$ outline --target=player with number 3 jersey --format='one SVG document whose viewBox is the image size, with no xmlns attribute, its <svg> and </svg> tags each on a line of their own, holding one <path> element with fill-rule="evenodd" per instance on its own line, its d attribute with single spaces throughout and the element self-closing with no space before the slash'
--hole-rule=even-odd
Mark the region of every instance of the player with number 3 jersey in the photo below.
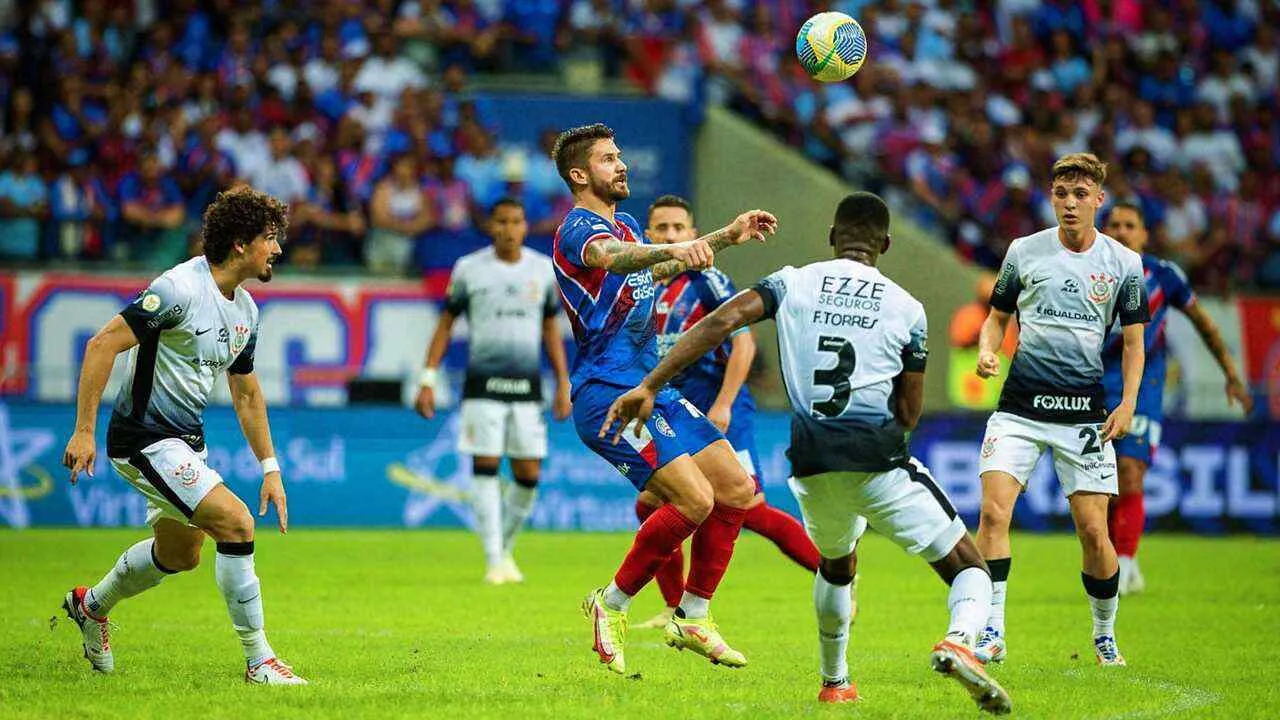
<svg viewBox="0 0 1280 720">
<path fill-rule="evenodd" d="M 821 555 L 813 592 L 822 651 L 820 703 L 843 703 L 859 699 L 845 660 L 852 612 L 849 586 L 856 572 L 856 545 L 869 524 L 910 553 L 921 556 L 951 588 L 948 603 L 951 618 L 946 636 L 932 648 L 932 668 L 960 683 L 984 711 L 1006 713 L 1012 708 L 1008 694 L 986 672 L 972 651 L 988 611 L 992 585 L 980 553 L 948 498 L 919 461 L 909 456 L 906 435 L 920 420 L 927 353 L 927 323 L 923 305 L 874 266 L 890 244 L 888 207 L 873 193 L 855 193 L 839 203 L 829 237 L 837 258 L 798 268 L 787 266 L 729 300 L 688 331 L 643 381 L 612 404 L 606 424 L 621 418 L 624 434 L 631 423 L 648 423 L 660 401 L 663 386 L 745 325 L 770 318 L 777 324 L 782 373 L 792 407 L 790 458 L 794 475 L 790 483 L 802 509 L 806 529 Z"/>
</svg>

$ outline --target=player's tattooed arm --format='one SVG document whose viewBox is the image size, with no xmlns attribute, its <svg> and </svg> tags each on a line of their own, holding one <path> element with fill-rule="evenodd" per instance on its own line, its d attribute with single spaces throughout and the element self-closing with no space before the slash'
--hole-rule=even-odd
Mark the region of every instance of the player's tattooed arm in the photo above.
<svg viewBox="0 0 1280 720">
<path fill-rule="evenodd" d="M 634 272 L 662 264 L 681 263 L 686 267 L 699 268 L 709 267 L 713 259 L 713 252 L 706 243 L 698 240 L 664 245 L 652 245 L 624 242 L 614 239 L 602 239 L 589 243 L 584 250 L 584 259 L 587 266 L 605 269 L 613 273 L 624 274 Z"/>
<path fill-rule="evenodd" d="M 742 244 L 754 239 L 764 242 L 767 235 L 775 233 L 777 228 L 777 218 L 764 210 L 752 210 L 738 216 L 731 224 L 699 238 L 695 242 L 705 242 L 713 254 L 733 246 Z M 677 275 L 691 267 L 678 261 L 669 261 L 654 266 L 651 271 L 655 280 L 661 280 Z"/>
</svg>

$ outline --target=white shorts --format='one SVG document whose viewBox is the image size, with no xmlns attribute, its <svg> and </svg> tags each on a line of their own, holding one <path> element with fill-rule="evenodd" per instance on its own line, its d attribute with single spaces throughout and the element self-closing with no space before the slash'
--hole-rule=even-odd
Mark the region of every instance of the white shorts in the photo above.
<svg viewBox="0 0 1280 720">
<path fill-rule="evenodd" d="M 204 497 L 223 481 L 220 475 L 206 464 L 207 450 L 197 453 L 181 439 L 169 438 L 153 443 L 129 458 L 110 458 L 115 470 L 148 499 L 147 524 L 154 525 L 162 518 L 169 518 L 188 525 L 195 510 Z"/>
<path fill-rule="evenodd" d="M 967 532 L 955 509 L 924 466 L 912 457 L 907 467 L 883 472 L 833 472 L 800 478 L 789 478 L 789 484 L 801 507 L 806 531 L 823 557 L 837 558 L 849 555 L 868 526 L 887 536 L 909 553 L 919 555 L 931 563 L 947 555 Z"/>
<path fill-rule="evenodd" d="M 463 454 L 482 457 L 506 457 L 514 459 L 543 459 L 547 453 L 547 429 L 540 402 L 507 402 L 485 399 L 468 399 L 461 402 L 462 427 L 457 450 Z"/>
<path fill-rule="evenodd" d="M 1092 423 L 1068 424 L 1039 421 L 1004 412 L 995 412 L 988 421 L 982 446 L 979 472 L 1001 471 L 1009 474 L 1025 487 L 1036 465 L 1046 448 L 1052 448 L 1056 473 L 1065 495 L 1069 496 L 1080 491 L 1118 495 L 1115 448 L 1112 442 L 1102 443 L 1100 439 L 1102 425 Z"/>
</svg>

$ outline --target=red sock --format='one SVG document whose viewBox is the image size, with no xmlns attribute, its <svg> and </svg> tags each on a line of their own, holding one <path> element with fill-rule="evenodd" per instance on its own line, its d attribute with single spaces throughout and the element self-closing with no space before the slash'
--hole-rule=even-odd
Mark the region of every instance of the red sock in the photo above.
<svg viewBox="0 0 1280 720">
<path fill-rule="evenodd" d="M 771 506 L 765 502 L 747 511 L 743 526 L 748 529 L 770 540 L 785 554 L 799 565 L 812 572 L 818 571 L 819 553 L 807 535 L 801 523 L 789 514 Z"/>
<path fill-rule="evenodd" d="M 686 517 L 672 505 L 662 505 L 641 525 L 630 550 L 613 579 L 618 588 L 629 595 L 636 595 L 653 577 L 656 571 L 686 539 L 698 529 L 698 525 Z"/>
<path fill-rule="evenodd" d="M 1145 523 L 1144 493 L 1120 494 L 1112 507 L 1109 529 L 1117 554 L 1131 557 L 1135 556 Z"/>
<path fill-rule="evenodd" d="M 684 558 L 682 546 L 677 546 L 667 561 L 659 567 L 654 577 L 667 607 L 672 608 L 677 607 L 684 591 Z M 642 501 L 638 500 L 636 504 L 636 513 L 638 518 L 642 523 L 658 509 Z"/>
<path fill-rule="evenodd" d="M 732 557 L 735 544 L 746 515 L 746 510 L 716 503 L 708 517 L 693 535 L 692 546 L 692 557 L 689 575 L 686 584 L 686 591 L 703 598 L 711 599 L 725 573 Z"/>
</svg>

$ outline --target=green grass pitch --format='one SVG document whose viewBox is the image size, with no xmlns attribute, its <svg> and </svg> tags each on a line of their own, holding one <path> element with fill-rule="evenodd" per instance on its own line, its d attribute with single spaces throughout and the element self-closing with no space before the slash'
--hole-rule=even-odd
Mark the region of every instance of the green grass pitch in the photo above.
<svg viewBox="0 0 1280 720">
<path fill-rule="evenodd" d="M 734 672 L 662 646 L 658 631 L 631 631 L 627 648 L 630 679 L 606 673 L 590 652 L 590 627 L 578 612 L 584 593 L 607 580 L 631 539 L 626 535 L 525 533 L 517 552 L 528 581 L 522 586 L 482 587 L 478 541 L 461 531 L 295 531 L 286 537 L 264 532 L 258 542 L 258 571 L 263 583 L 269 636 L 277 652 L 313 683 L 305 688 L 246 687 L 239 647 L 212 578 L 212 544 L 202 567 L 122 604 L 113 613 L 116 674 L 94 675 L 80 656 L 77 634 L 57 609 L 68 586 L 96 581 L 141 530 L 0 531 L 0 718 L 314 718 L 467 717 L 630 718 L 751 717 L 962 718 L 980 715 L 959 687 L 928 670 L 928 650 L 946 629 L 945 588 L 924 564 L 876 536 L 862 546 L 860 612 L 852 634 L 850 666 L 864 699 L 854 706 L 817 707 L 817 653 L 809 577 L 761 539 L 747 534 L 712 607 L 727 639 L 746 653 L 751 666 Z M 1121 602 L 1117 634 L 1129 668 L 1096 668 L 1074 537 L 1017 535 L 1009 604 L 1010 661 L 993 671 L 1013 696 L 1015 718 L 1272 718 L 1280 716 L 1280 542 L 1248 538 L 1212 539 L 1159 535 L 1144 540 L 1142 560 L 1150 591 Z M 647 589 L 632 609 L 636 623 L 659 608 L 657 590 Z"/>
</svg>

